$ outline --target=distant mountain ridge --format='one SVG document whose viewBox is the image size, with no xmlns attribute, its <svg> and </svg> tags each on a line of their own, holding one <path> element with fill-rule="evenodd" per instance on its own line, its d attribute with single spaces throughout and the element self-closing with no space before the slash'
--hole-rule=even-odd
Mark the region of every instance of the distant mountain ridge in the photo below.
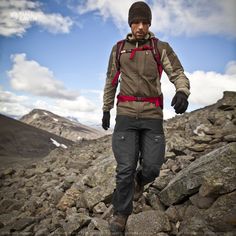
<svg viewBox="0 0 236 236">
<path fill-rule="evenodd" d="M 25 123 L 33 126 L 47 131 L 75 142 L 78 142 L 85 139 L 87 140 L 96 139 L 105 135 L 106 134 L 102 131 L 82 124 L 75 119 L 70 117 L 66 118 L 55 114 L 49 111 L 40 109 L 34 109 L 29 113 L 23 116 L 20 120 L 21 121 Z"/>
<path fill-rule="evenodd" d="M 62 148 L 66 148 L 74 143 L 72 141 L 48 132 L 37 128 L 6 116 L 0 114 L 0 159 L 1 165 L 8 163 L 21 162 L 25 157 L 25 160 L 32 160 L 36 158 L 44 157 L 50 153 L 54 148 L 61 146 Z"/>
</svg>

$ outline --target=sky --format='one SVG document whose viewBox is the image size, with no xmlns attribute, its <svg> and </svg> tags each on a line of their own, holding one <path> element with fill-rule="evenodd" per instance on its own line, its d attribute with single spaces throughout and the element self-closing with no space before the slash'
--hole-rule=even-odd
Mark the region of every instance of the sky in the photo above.
<svg viewBox="0 0 236 236">
<path fill-rule="evenodd" d="M 109 56 L 113 45 L 131 31 L 127 21 L 129 8 L 134 0 L 49 0 L 0 0 L 0 113 L 12 117 L 19 118 L 36 108 L 48 110 L 62 116 L 77 118 L 82 123 L 89 125 L 101 125 L 102 113 L 102 101 Z M 236 91 L 236 0 L 151 0 L 147 2 L 152 10 L 152 23 L 150 29 L 160 40 L 168 42 L 178 56 L 190 81 L 191 89 L 188 112 L 214 103 L 223 96 L 223 91 Z M 176 116 L 170 104 L 175 92 L 174 86 L 165 74 L 161 78 L 164 97 L 164 119 Z M 116 109 L 111 110 L 111 124 L 114 126 Z"/>
</svg>

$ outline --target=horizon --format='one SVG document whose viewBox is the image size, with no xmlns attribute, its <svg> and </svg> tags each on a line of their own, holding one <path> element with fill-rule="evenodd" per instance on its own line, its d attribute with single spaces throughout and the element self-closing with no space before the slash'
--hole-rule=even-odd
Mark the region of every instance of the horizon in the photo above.
<svg viewBox="0 0 236 236">
<path fill-rule="evenodd" d="M 111 0 L 87 0 L 83 1 L 69 0 L 65 1 L 53 0 L 49 2 L 44 0 L 33 1 L 29 0 L 14 1 L 1 0 L 0 6 L 0 113 L 12 117 L 19 118 L 27 114 L 34 109 L 43 109 L 64 117 L 75 117 L 82 123 L 86 125 L 100 125 L 102 117 L 102 99 L 109 56 L 113 45 L 118 41 L 124 38 L 130 31 L 127 20 L 129 6 L 136 1 L 130 0 L 115 2 Z M 236 1 L 232 0 L 207 1 L 199 0 L 188 5 L 184 0 L 175 1 L 171 0 L 146 1 L 152 9 L 153 17 L 150 29 L 160 40 L 169 42 L 179 58 L 190 81 L 191 91 L 188 112 L 213 104 L 223 97 L 223 91 L 236 91 Z M 171 100 L 176 92 L 165 73 L 162 77 L 162 90 L 165 99 L 164 120 L 175 116 L 174 109 L 170 106 Z M 115 115 L 115 106 L 111 111 L 112 117 L 110 125 L 114 125 Z"/>
</svg>

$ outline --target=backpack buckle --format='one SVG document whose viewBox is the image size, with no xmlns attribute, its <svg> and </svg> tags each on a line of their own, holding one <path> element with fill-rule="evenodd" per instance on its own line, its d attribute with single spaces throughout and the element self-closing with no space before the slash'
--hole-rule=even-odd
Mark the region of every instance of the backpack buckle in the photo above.
<svg viewBox="0 0 236 236">
<path fill-rule="evenodd" d="M 139 102 L 143 101 L 143 97 L 135 97 L 135 101 Z"/>
</svg>

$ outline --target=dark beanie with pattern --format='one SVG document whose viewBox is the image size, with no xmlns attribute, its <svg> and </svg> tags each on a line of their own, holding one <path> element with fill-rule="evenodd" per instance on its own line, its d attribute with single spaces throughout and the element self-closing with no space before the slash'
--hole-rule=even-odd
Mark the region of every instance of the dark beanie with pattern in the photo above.
<svg viewBox="0 0 236 236">
<path fill-rule="evenodd" d="M 150 24 L 151 26 L 152 15 L 150 7 L 144 2 L 140 1 L 139 1 L 132 4 L 129 10 L 128 21 L 129 25 L 131 26 L 132 23 L 138 21 L 144 21 Z"/>
</svg>

